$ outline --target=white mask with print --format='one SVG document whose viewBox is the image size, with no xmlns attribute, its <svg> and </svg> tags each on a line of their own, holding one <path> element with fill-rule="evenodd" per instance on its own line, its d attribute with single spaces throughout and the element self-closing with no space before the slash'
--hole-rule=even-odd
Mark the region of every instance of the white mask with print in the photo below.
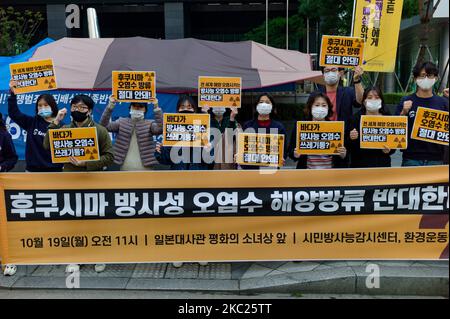
<svg viewBox="0 0 450 319">
<path fill-rule="evenodd" d="M 328 108 L 326 107 L 320 106 L 316 106 L 318 107 L 313 107 L 311 112 L 313 119 L 317 120 L 321 120 L 325 119 L 328 114 Z"/>
<path fill-rule="evenodd" d="M 367 99 L 365 102 L 366 109 L 371 112 L 377 111 L 377 110 L 381 109 L 382 105 L 382 100 L 380 99 Z"/>
<path fill-rule="evenodd" d="M 272 105 L 267 103 L 262 102 L 257 105 L 257 110 L 258 114 L 263 115 L 267 115 L 271 113 L 272 109 Z"/>
</svg>

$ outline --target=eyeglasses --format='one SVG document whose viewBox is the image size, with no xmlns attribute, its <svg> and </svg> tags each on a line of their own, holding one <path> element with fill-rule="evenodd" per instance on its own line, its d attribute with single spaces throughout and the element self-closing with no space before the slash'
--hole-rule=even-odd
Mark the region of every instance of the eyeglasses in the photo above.
<svg viewBox="0 0 450 319">
<path fill-rule="evenodd" d="M 423 79 L 427 78 L 429 79 L 433 79 L 437 76 L 433 74 L 422 74 L 417 77 L 419 79 Z"/>
<path fill-rule="evenodd" d="M 88 109 L 88 107 L 86 105 L 82 104 L 78 104 L 76 105 L 71 105 L 71 110 L 80 111 L 87 111 Z"/>
</svg>

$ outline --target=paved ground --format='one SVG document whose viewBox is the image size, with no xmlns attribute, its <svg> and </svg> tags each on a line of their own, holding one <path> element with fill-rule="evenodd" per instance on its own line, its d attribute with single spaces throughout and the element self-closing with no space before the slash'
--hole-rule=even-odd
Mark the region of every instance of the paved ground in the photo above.
<svg viewBox="0 0 450 319">
<path fill-rule="evenodd" d="M 378 295 L 448 296 L 448 280 L 449 274 L 448 261 L 382 261 L 296 262 L 277 262 L 233 263 L 211 263 L 206 266 L 200 266 L 196 263 L 188 263 L 179 268 L 175 268 L 170 264 L 120 264 L 108 265 L 104 272 L 96 273 L 93 269 L 93 265 L 85 265 L 81 268 L 78 286 L 82 289 L 140 290 L 181 292 L 185 291 L 206 293 L 249 294 L 276 293 L 287 294 L 345 294 Z M 67 281 L 71 286 L 75 281 L 74 277 L 68 279 L 63 265 L 56 266 L 21 266 L 15 276 L 10 277 L 0 276 L 0 287 L 15 289 L 67 289 Z M 380 273 L 379 288 L 368 289 L 366 282 L 373 272 L 366 266 L 370 264 L 378 265 Z"/>
</svg>

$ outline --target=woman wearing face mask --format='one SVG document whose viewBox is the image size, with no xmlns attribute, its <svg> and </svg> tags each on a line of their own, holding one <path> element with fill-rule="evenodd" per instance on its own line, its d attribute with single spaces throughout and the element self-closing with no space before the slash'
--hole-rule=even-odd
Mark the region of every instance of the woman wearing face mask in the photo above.
<svg viewBox="0 0 450 319">
<path fill-rule="evenodd" d="M 153 137 L 162 134 L 162 128 L 163 116 L 157 100 L 153 103 L 155 120 L 149 120 L 144 118 L 147 111 L 147 103 L 130 103 L 130 117 L 124 118 L 120 118 L 116 121 L 110 122 L 111 116 L 117 101 L 114 96 L 111 96 L 109 105 L 105 109 L 101 118 L 100 124 L 107 128 L 108 131 L 117 134 L 114 146 L 114 163 L 120 166 L 120 170 L 125 171 L 130 171 L 151 170 L 158 162 L 154 155 L 156 146 L 156 142 L 153 141 Z"/>
<path fill-rule="evenodd" d="M 345 146 L 338 148 L 338 155 L 302 155 L 295 151 L 295 146 L 291 146 L 290 157 L 297 162 L 297 169 L 320 169 L 343 168 L 348 167 L 347 151 Z M 332 103 L 326 95 L 322 93 L 316 93 L 315 95 L 311 95 L 308 100 L 305 109 L 305 116 L 307 121 L 329 121 L 333 116 Z M 290 145 L 295 145 L 296 141 L 294 137 Z"/>
<path fill-rule="evenodd" d="M 8 99 L 8 113 L 11 119 L 27 132 L 25 155 L 26 165 L 26 171 L 31 172 L 58 172 L 62 171 L 63 164 L 52 164 L 51 155 L 49 151 L 43 148 L 43 141 L 49 125 L 53 121 L 57 114 L 58 110 L 56 102 L 52 95 L 44 94 L 39 96 L 36 103 L 36 116 L 30 116 L 23 113 L 18 109 L 16 91 L 17 85 L 17 81 L 10 81 L 10 96 Z"/>
<path fill-rule="evenodd" d="M 362 108 L 358 113 L 354 115 L 353 119 L 350 124 L 350 163 L 350 167 L 354 168 L 377 167 L 391 167 L 391 156 L 396 150 L 390 150 L 386 145 L 383 150 L 377 149 L 360 149 L 360 131 L 361 115 L 368 115 L 378 116 L 382 115 L 387 116 L 389 115 L 385 108 L 384 99 L 381 90 L 375 86 L 365 91 L 363 97 L 363 104 Z"/>
<path fill-rule="evenodd" d="M 285 135 L 285 144 L 284 146 L 285 154 L 283 154 L 284 158 L 285 158 L 287 152 L 286 147 L 286 131 L 284 125 L 280 122 L 273 119 L 275 112 L 275 103 L 273 97 L 267 93 L 262 93 L 257 99 L 256 111 L 255 118 L 245 123 L 243 127 L 243 130 L 249 133 L 272 134 L 280 134 Z M 242 169 L 258 169 L 258 166 L 242 165 L 241 166 Z"/>
<path fill-rule="evenodd" d="M 445 146 L 413 139 L 411 139 L 411 134 L 416 114 L 418 107 L 428 108 L 448 112 L 448 99 L 435 95 L 433 89 L 434 85 L 437 81 L 439 72 L 438 68 L 432 62 L 425 62 L 414 67 L 413 72 L 414 79 L 417 85 L 417 92 L 402 99 L 397 107 L 396 114 L 408 117 L 408 149 L 402 150 L 403 154 L 402 166 L 415 166 L 442 165 L 444 161 Z"/>
<path fill-rule="evenodd" d="M 211 124 L 211 142 L 214 149 L 215 158 L 213 163 L 209 166 L 210 169 L 219 170 L 235 169 L 235 165 L 233 162 L 233 158 L 235 151 L 235 147 L 234 138 L 236 129 L 240 129 L 240 127 L 236 120 L 238 112 L 237 108 L 231 108 L 228 115 L 226 107 L 217 107 L 211 108 L 206 106 L 202 108 L 202 113 L 208 113 L 210 110 Z"/>
</svg>

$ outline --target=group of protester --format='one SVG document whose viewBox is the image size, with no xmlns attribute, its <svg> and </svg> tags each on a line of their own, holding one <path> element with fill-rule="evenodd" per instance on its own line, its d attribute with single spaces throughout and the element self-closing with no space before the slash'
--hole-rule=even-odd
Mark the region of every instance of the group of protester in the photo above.
<svg viewBox="0 0 450 319">
<path fill-rule="evenodd" d="M 226 148 L 231 148 L 235 154 L 235 144 L 232 137 L 231 141 L 226 141 L 226 129 L 236 132 L 252 130 L 261 133 L 275 133 L 287 135 L 283 124 L 276 119 L 277 109 L 273 97 L 265 93 L 257 99 L 254 118 L 241 126 L 236 119 L 239 109 L 213 108 L 206 107 L 199 109 L 192 97 L 184 96 L 179 98 L 176 108 L 176 113 L 211 113 L 211 127 L 220 131 L 222 137 L 211 139 L 210 144 L 200 148 L 190 147 L 189 157 L 173 156 L 185 151 L 186 147 L 164 146 L 157 142 L 155 137 L 163 133 L 163 115 L 156 99 L 153 104 L 154 120 L 144 118 L 150 104 L 144 103 L 130 103 L 130 117 L 110 121 L 117 100 L 112 96 L 98 124 L 93 119 L 94 102 L 88 95 L 77 95 L 72 99 L 70 108 L 71 122 L 67 125 L 62 124 L 68 109 L 59 109 L 52 95 L 44 94 L 38 97 L 36 105 L 36 116 L 26 115 L 19 110 L 15 91 L 17 82 L 11 81 L 8 103 L 9 117 L 27 133 L 25 157 L 27 172 L 96 171 L 105 170 L 114 163 L 120 166 L 120 170 L 127 171 L 153 170 L 157 164 L 170 165 L 171 170 L 251 169 L 256 167 L 248 165 L 237 165 L 235 161 L 227 162 L 217 155 L 226 153 Z M 364 69 L 356 67 L 353 78 L 353 86 L 343 87 L 340 82 L 344 74 L 344 69 L 324 67 L 323 72 L 325 85 L 310 95 L 305 108 L 305 121 L 345 121 L 345 142 L 336 155 L 301 155 L 296 150 L 295 128 L 289 145 L 285 145 L 285 159 L 289 157 L 296 162 L 297 169 L 313 169 L 383 167 L 391 167 L 391 156 L 395 151 L 388 148 L 380 149 L 361 149 L 359 141 L 361 115 L 389 115 L 381 90 L 375 86 L 365 90 L 361 82 Z M 100 160 L 96 161 L 83 162 L 74 157 L 70 157 L 70 163 L 62 164 L 54 164 L 51 159 L 48 130 L 62 128 L 97 127 Z M 438 69 L 433 63 L 428 62 L 415 66 L 413 74 L 418 90 L 413 94 L 402 98 L 394 115 L 408 116 L 410 137 L 416 113 L 418 107 L 425 107 L 448 112 L 448 88 L 444 92 L 445 98 L 435 94 L 434 85 L 438 78 Z M 437 165 L 448 163 L 448 147 L 412 139 L 408 136 L 408 148 L 403 151 L 402 166 L 414 166 Z M 18 159 L 11 137 L 6 128 L 4 122 L 0 119 L 0 171 L 4 172 L 12 170 Z M 208 162 L 204 160 L 204 156 L 194 157 L 199 150 L 211 154 L 213 160 Z M 10 265 L 5 274 L 15 274 L 14 265 Z M 67 271 L 76 272 L 78 265 L 68 265 Z M 95 266 L 96 271 L 104 271 L 105 265 L 99 264 Z M 116 134 L 114 146 L 110 138 L 109 131 Z M 180 267 L 183 263 L 175 263 L 174 266 Z M 354 108 L 358 109 L 357 114 L 352 113 Z"/>
</svg>

